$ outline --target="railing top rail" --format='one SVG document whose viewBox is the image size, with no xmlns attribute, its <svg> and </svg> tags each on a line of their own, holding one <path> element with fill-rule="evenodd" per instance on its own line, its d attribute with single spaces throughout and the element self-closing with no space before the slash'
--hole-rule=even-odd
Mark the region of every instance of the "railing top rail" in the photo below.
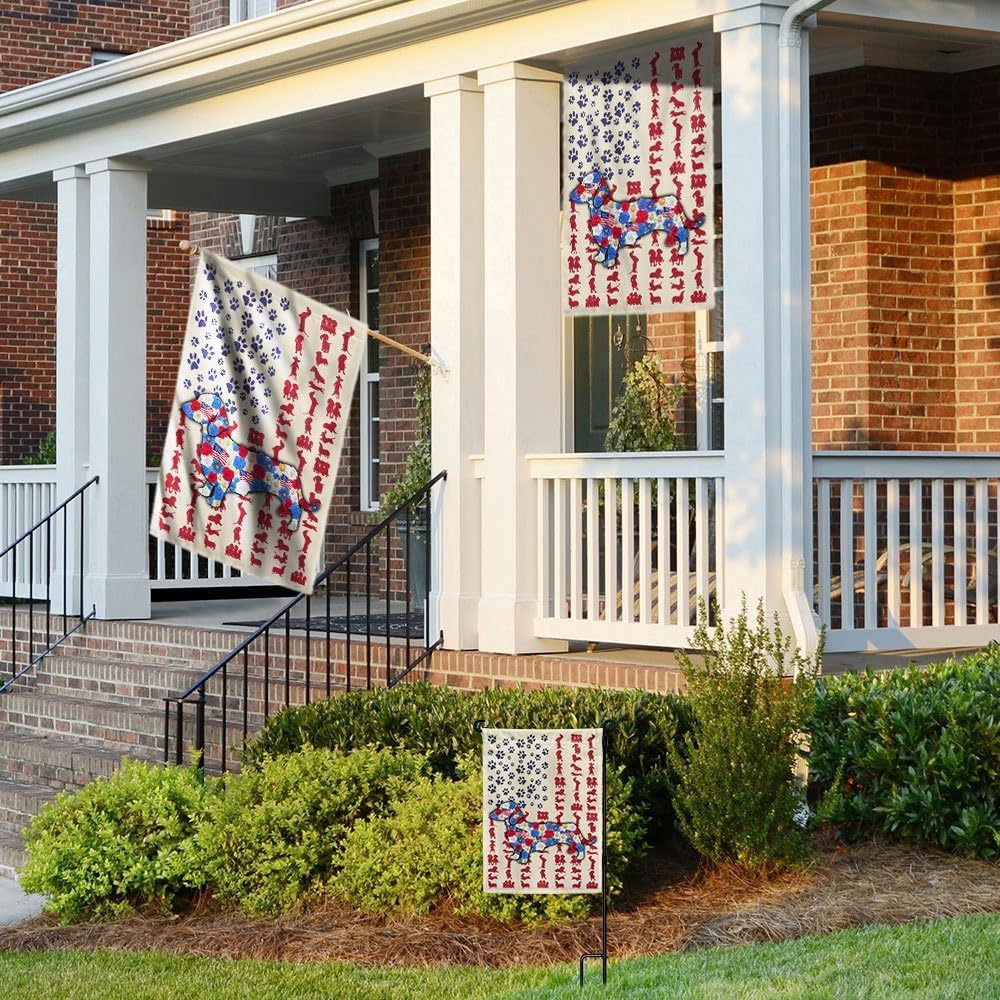
<svg viewBox="0 0 1000 1000">
<path fill-rule="evenodd" d="M 814 478 L 855 478 L 882 479 L 905 478 L 923 479 L 948 478 L 983 478 L 1000 476 L 1000 453 L 985 454 L 981 453 L 846 452 L 842 453 L 815 453 L 812 465 Z"/>
<path fill-rule="evenodd" d="M 716 478 L 725 476 L 725 461 L 724 452 L 685 452 L 626 453 L 568 453 L 527 456 L 532 478 L 602 478 L 707 477 Z"/>
<path fill-rule="evenodd" d="M 25 532 L 6 546 L 0 553 L 0 558 L 4 557 L 20 543 L 26 539 L 61 510 L 67 507 L 69 503 L 91 486 L 99 481 L 99 476 L 95 475 L 76 490 L 39 520 Z"/>
<path fill-rule="evenodd" d="M 300 602 L 306 600 L 307 594 L 299 593 L 290 598 L 283 606 L 180 694 L 170 699 L 178 703 L 189 698 L 226 665 L 236 658 L 256 640 L 287 614 Z M 447 478 L 447 471 L 442 471 L 379 522 L 364 535 L 362 539 L 339 558 L 335 563 L 318 574 L 313 587 L 319 586 L 342 567 L 382 531 L 403 511 L 412 507 L 426 496 L 435 484 Z"/>
<path fill-rule="evenodd" d="M 32 464 L 22 464 L 20 465 L 0 465 L 0 483 L 49 483 L 54 482 L 56 473 L 56 466 L 52 465 Z"/>
</svg>

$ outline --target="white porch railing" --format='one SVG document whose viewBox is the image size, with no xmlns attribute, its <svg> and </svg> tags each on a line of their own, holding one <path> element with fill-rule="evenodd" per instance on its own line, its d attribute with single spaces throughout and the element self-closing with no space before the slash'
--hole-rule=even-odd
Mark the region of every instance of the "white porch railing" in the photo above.
<svg viewBox="0 0 1000 1000">
<path fill-rule="evenodd" d="M 538 637 L 667 646 L 689 646 L 699 599 L 708 603 L 722 594 L 723 455 L 717 452 L 640 454 L 561 454 L 529 457 L 531 473 L 537 484 L 538 522 L 538 607 L 535 630 Z"/>
<path fill-rule="evenodd" d="M 55 497 L 55 470 L 51 466 L 0 466 L 0 552 L 26 532 L 52 509 L 58 502 Z M 46 550 L 40 545 L 35 548 L 30 560 L 22 555 L 15 568 L 11 557 L 0 561 L 0 597 L 28 597 L 30 593 L 36 598 L 44 594 L 44 584 L 49 576 L 48 569 L 54 568 L 57 550 L 49 547 L 50 568 L 45 566 Z"/>
<path fill-rule="evenodd" d="M 0 551 L 26 531 L 57 504 L 55 470 L 54 466 L 0 466 Z M 266 585 L 268 581 L 242 575 L 228 566 L 190 553 L 174 545 L 150 538 L 149 562 L 150 584 L 153 589 L 205 588 L 218 586 L 235 587 Z M 16 590 L 9 559 L 0 564 L 0 597 L 27 597 L 31 590 L 37 598 L 48 576 L 44 564 L 45 556 L 40 547 L 34 554 L 29 573 L 28 559 L 18 560 Z M 159 469 L 146 469 L 146 480 L 151 512 Z M 51 559 L 57 558 L 53 549 Z"/>
<path fill-rule="evenodd" d="M 998 625 L 998 487 L 1000 483 L 1000 455 L 882 452 L 818 453 L 813 460 L 814 544 L 814 600 L 819 619 L 827 628 L 827 647 L 832 651 L 939 647 L 982 644 L 1000 637 Z"/>
</svg>

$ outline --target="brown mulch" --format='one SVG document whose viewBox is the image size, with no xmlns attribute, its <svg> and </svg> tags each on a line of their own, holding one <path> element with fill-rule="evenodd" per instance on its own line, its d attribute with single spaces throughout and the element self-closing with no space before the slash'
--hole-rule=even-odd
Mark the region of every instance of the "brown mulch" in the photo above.
<svg viewBox="0 0 1000 1000">
<path fill-rule="evenodd" d="M 694 870 L 684 863 L 653 859 L 635 882 L 650 887 L 641 899 L 623 900 L 620 908 L 609 915 L 609 951 L 615 958 L 713 946 L 783 940 L 869 924 L 891 924 L 937 917 L 1000 912 L 1000 866 L 917 847 L 871 843 L 848 848 L 826 848 L 810 868 L 774 876 L 749 878 L 727 870 Z M 0 951 L 85 948 L 152 950 L 191 955 L 296 960 L 338 960 L 363 965 L 420 966 L 442 964 L 491 966 L 569 962 L 599 946 L 599 919 L 533 929 L 450 913 L 386 923 L 345 909 L 331 908 L 269 920 L 251 920 L 204 900 L 183 916 L 138 917 L 113 924 L 80 924 L 61 928 L 45 916 L 4 932 Z"/>
</svg>

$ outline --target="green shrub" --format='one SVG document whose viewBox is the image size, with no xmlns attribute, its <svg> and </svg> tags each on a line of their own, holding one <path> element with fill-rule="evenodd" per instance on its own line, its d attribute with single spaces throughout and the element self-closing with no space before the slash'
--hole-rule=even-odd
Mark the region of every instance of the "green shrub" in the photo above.
<svg viewBox="0 0 1000 1000">
<path fill-rule="evenodd" d="M 199 829 L 196 844 L 205 883 L 212 885 L 221 901 L 236 903 L 251 916 L 276 915 L 320 892 L 338 867 L 344 837 L 356 821 L 388 811 L 392 803 L 404 796 L 414 781 L 428 770 L 424 759 L 413 754 L 366 750 L 346 754 L 308 747 L 298 752 L 262 761 L 258 769 L 244 771 L 230 780 L 225 794 L 214 800 L 207 822 Z"/>
<path fill-rule="evenodd" d="M 197 880 L 191 877 L 188 846 L 213 797 L 212 785 L 206 786 L 196 770 L 178 767 L 161 767 L 125 759 L 120 770 L 108 778 L 97 778 L 75 793 L 62 792 L 33 819 L 25 832 L 28 860 L 20 879 L 25 890 L 48 896 L 47 909 L 65 923 L 80 918 L 115 919 L 144 904 L 173 906 Z"/>
<path fill-rule="evenodd" d="M 359 909 L 387 916 L 425 914 L 447 901 L 463 913 L 473 912 L 503 920 L 521 919 L 529 923 L 586 917 L 600 896 L 570 895 L 519 895 L 489 894 L 482 892 L 482 777 L 477 772 L 454 782 L 440 777 L 421 780 L 388 816 L 372 818 L 356 825 L 345 841 L 341 870 L 332 883 L 333 892 Z M 630 786 L 617 770 L 608 770 L 607 828 L 608 884 L 612 896 L 620 891 L 626 868 L 645 854 L 645 824 L 629 803 Z"/>
<path fill-rule="evenodd" d="M 671 827 L 669 749 L 689 726 L 689 711 L 682 698 L 634 690 L 548 688 L 528 691 L 517 688 L 495 689 L 468 694 L 424 683 L 399 685 L 389 690 L 357 692 L 310 705 L 287 709 L 269 719 L 260 735 L 247 746 L 243 763 L 255 768 L 265 756 L 292 752 L 307 744 L 346 751 L 360 747 L 393 747 L 425 754 L 434 773 L 453 778 L 462 755 L 481 753 L 481 729 L 495 727 L 516 728 L 607 727 L 609 760 L 629 778 L 634 806 L 648 817 L 653 831 Z"/>
<path fill-rule="evenodd" d="M 1000 646 L 996 645 L 959 662 L 952 660 L 925 668 L 911 667 L 876 673 L 870 671 L 820 679 L 817 686 L 815 709 L 810 725 L 811 747 L 809 755 L 812 793 L 824 797 L 826 815 L 850 838 L 881 834 L 923 841 L 985 858 L 1000 857 Z"/>
<path fill-rule="evenodd" d="M 56 465 L 56 434 L 55 430 L 51 430 L 39 443 L 35 452 L 27 456 L 24 460 L 25 464 L 34 465 Z"/>
<path fill-rule="evenodd" d="M 794 775 L 798 736 L 810 713 L 814 676 L 818 672 L 821 650 L 809 662 L 791 651 L 791 641 L 784 637 L 776 619 L 770 629 L 761 604 L 752 623 L 744 603 L 732 622 L 708 632 L 704 605 L 700 609 L 694 645 L 704 652 L 699 664 L 681 654 L 693 716 L 692 731 L 671 751 L 671 760 L 679 778 L 674 803 L 680 830 L 698 852 L 715 862 L 729 862 L 752 868 L 801 858 L 805 849 L 804 833 L 795 818 L 803 803 Z M 798 673 L 794 683 L 782 679 L 786 668 Z"/>
</svg>

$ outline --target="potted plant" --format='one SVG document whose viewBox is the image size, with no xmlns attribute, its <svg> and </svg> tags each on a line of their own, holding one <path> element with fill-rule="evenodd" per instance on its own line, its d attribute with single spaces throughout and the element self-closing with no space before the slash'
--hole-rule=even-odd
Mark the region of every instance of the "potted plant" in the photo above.
<svg viewBox="0 0 1000 1000">
<path fill-rule="evenodd" d="M 380 516 L 384 516 L 396 509 L 428 483 L 431 477 L 431 369 L 425 366 L 418 373 L 414 389 L 414 401 L 417 412 L 417 435 L 402 474 L 379 499 Z M 421 502 L 411 510 L 409 519 L 403 514 L 396 518 L 402 558 L 409 552 L 408 582 L 413 609 L 423 611 L 429 553 L 429 524 L 427 518 L 427 506 Z"/>
</svg>

